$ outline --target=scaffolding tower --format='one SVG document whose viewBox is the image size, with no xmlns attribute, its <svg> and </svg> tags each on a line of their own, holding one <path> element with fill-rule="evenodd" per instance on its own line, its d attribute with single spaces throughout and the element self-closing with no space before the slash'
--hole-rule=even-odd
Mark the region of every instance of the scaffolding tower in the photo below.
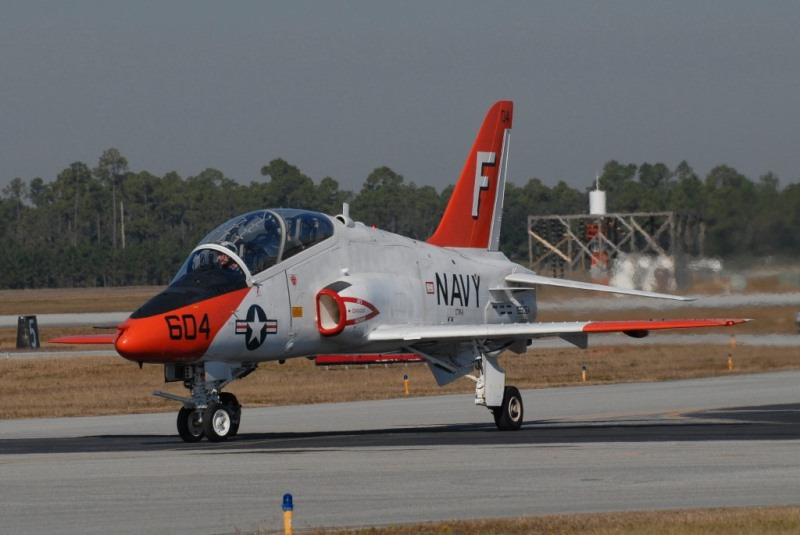
<svg viewBox="0 0 800 535">
<path fill-rule="evenodd" d="M 536 216 L 528 216 L 529 256 L 529 265 L 535 272 L 556 277 L 573 276 L 577 273 L 606 274 L 616 258 L 625 255 L 650 256 L 672 258 L 678 287 L 683 286 L 686 257 L 702 256 L 704 242 L 705 226 L 701 217 L 697 214 L 674 212 L 637 212 L 624 213 Z"/>
</svg>

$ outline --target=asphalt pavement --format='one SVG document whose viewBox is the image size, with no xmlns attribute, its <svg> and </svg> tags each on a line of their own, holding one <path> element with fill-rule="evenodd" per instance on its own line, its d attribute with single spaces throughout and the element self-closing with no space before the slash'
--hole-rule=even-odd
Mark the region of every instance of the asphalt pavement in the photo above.
<svg viewBox="0 0 800 535">
<path fill-rule="evenodd" d="M 519 432 L 497 432 L 486 409 L 474 406 L 470 396 L 459 395 L 245 410 L 239 436 L 225 443 L 183 444 L 175 433 L 175 414 L 0 421 L 0 515 L 8 533 L 231 533 L 260 526 L 278 531 L 281 525 L 281 496 L 289 491 L 294 497 L 296 528 L 377 525 L 457 518 L 503 517 L 539 514 L 800 503 L 800 371 L 671 382 L 574 387 L 524 391 L 525 423 Z"/>
</svg>

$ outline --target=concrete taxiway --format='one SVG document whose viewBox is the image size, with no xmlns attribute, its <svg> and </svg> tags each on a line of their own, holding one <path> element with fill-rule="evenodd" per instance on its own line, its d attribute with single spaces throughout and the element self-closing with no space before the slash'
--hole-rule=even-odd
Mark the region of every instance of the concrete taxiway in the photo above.
<svg viewBox="0 0 800 535">
<path fill-rule="evenodd" d="M 286 491 L 294 494 L 296 528 L 372 525 L 446 519 L 648 509 L 800 503 L 800 371 L 683 381 L 533 390 L 523 392 L 526 423 L 519 432 L 497 432 L 486 409 L 473 406 L 469 395 L 245 410 L 239 437 L 223 444 L 183 444 L 174 433 L 174 414 L 0 422 L 0 516 L 4 532 L 15 533 L 229 533 L 261 526 L 278 531 L 281 525 L 281 497 Z"/>
</svg>

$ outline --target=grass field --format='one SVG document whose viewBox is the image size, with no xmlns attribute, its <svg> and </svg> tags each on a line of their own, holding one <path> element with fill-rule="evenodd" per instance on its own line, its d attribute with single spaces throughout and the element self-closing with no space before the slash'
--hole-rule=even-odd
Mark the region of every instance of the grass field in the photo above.
<svg viewBox="0 0 800 535">
<path fill-rule="evenodd" d="M 304 532 L 310 535 L 510 535 L 545 534 L 620 535 L 708 535 L 795 534 L 800 532 L 800 506 L 779 507 L 706 509 L 650 512 L 634 512 L 599 514 L 550 515 L 509 519 L 495 519 L 441 522 L 345 530 L 323 530 Z M 254 531 L 256 535 L 279 532 L 273 528 Z"/>
<path fill-rule="evenodd" d="M 27 315 L 34 314 L 57 313 L 106 312 L 132 311 L 140 306 L 147 300 L 164 289 L 160 287 L 122 287 L 120 288 L 76 288 L 54 289 L 18 290 L 0 290 L 0 315 Z"/>
</svg>

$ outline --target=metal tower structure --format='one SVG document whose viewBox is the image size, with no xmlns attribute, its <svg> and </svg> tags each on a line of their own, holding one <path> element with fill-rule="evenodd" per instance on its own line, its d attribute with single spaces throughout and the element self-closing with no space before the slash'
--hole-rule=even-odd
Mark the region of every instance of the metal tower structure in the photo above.
<svg viewBox="0 0 800 535">
<path fill-rule="evenodd" d="M 606 273 L 615 259 L 623 255 L 651 256 L 672 259 L 678 285 L 682 286 L 683 273 L 685 269 L 685 256 L 700 256 L 703 252 L 705 226 L 700 215 L 676 212 L 637 212 L 633 213 L 621 213 L 537 216 L 528 216 L 529 256 L 530 268 L 539 273 L 559 277 L 578 272 Z"/>
</svg>

